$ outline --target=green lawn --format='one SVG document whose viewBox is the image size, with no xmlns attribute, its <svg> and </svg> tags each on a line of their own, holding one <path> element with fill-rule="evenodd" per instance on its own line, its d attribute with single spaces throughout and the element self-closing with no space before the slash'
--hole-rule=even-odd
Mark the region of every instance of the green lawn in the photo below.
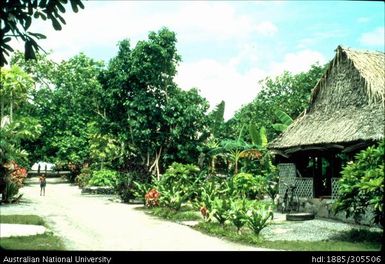
<svg viewBox="0 0 385 264">
<path fill-rule="evenodd" d="M 44 225 L 45 227 L 45 223 L 44 221 L 40 216 L 34 215 L 0 215 L 0 223 L 20 224 L 40 225 Z"/>
<path fill-rule="evenodd" d="M 64 250 L 65 248 L 63 243 L 61 239 L 50 232 L 46 232 L 42 234 L 31 236 L 0 238 L 0 246 L 2 249 L 19 250 Z M 0 215 L 0 223 L 24 224 L 39 225 L 47 226 L 44 220 L 40 216 L 34 215 Z"/>
<path fill-rule="evenodd" d="M 328 241 L 271 241 L 265 240 L 261 237 L 254 235 L 249 229 L 244 229 L 241 234 L 237 234 L 235 227 L 228 225 L 224 228 L 218 224 L 201 222 L 193 228 L 204 233 L 212 235 L 232 241 L 254 246 L 266 248 L 287 250 L 300 251 L 377 251 L 381 250 L 381 243 L 378 238 L 375 242 L 363 241 L 356 241 L 352 240 L 351 242 L 345 240 L 338 241 L 336 240 Z"/>
</svg>

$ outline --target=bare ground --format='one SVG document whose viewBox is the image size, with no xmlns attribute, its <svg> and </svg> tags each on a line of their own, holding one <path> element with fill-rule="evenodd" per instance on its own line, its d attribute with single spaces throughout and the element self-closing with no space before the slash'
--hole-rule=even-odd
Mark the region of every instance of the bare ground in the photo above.
<svg viewBox="0 0 385 264">
<path fill-rule="evenodd" d="M 146 251 L 264 251 L 269 249 L 259 248 L 237 244 L 206 235 L 196 231 L 189 227 L 175 223 L 164 221 L 147 215 L 143 212 L 134 208 L 138 206 L 114 202 L 111 196 L 82 195 L 80 188 L 61 181 L 57 178 L 47 178 L 46 196 L 40 196 L 38 178 L 29 178 L 26 186 L 21 189 L 23 196 L 22 201 L 18 204 L 0 206 L 1 215 L 14 214 L 33 214 L 43 216 L 53 232 L 63 238 L 67 250 Z"/>
</svg>

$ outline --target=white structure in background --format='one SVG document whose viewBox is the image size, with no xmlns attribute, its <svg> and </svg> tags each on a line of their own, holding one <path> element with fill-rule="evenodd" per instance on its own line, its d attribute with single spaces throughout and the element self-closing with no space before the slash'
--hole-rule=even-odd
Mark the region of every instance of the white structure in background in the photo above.
<svg viewBox="0 0 385 264">
<path fill-rule="evenodd" d="M 40 164 L 40 171 L 45 171 L 45 167 L 47 167 L 47 171 L 51 171 L 53 170 L 55 165 L 52 163 L 44 162 L 38 161 L 40 162 L 35 163 L 31 168 L 32 171 L 37 171 Z"/>
</svg>

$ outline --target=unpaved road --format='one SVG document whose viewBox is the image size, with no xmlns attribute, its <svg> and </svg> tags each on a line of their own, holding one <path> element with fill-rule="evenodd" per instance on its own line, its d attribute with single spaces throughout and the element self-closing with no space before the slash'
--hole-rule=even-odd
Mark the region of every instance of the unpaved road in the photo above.
<svg viewBox="0 0 385 264">
<path fill-rule="evenodd" d="M 164 221 L 150 216 L 139 210 L 134 209 L 138 206 L 114 202 L 107 196 L 98 196 L 82 195 L 80 189 L 67 183 L 59 183 L 57 178 L 47 178 L 46 196 L 39 196 L 39 186 L 37 178 L 30 178 L 26 186 L 19 191 L 23 194 L 23 200 L 20 204 L 0 206 L 1 215 L 14 214 L 35 214 L 44 217 L 55 234 L 62 237 L 68 250 L 147 251 L 251 251 L 268 250 L 233 243 L 205 235 L 186 226 L 171 222 Z"/>
</svg>

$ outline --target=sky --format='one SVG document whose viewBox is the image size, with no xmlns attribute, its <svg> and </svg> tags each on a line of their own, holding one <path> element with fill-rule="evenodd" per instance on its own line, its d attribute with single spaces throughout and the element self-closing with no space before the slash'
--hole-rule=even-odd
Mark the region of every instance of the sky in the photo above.
<svg viewBox="0 0 385 264">
<path fill-rule="evenodd" d="M 65 15 L 66 24 L 61 31 L 55 31 L 50 22 L 33 21 L 30 32 L 44 33 L 48 39 L 38 42 L 44 49 L 52 52 L 51 58 L 57 61 L 69 58 L 83 52 L 91 58 L 105 61 L 106 65 L 117 54 L 117 43 L 124 39 L 130 39 L 132 47 L 139 40 L 147 39 L 149 31 L 156 31 L 165 26 L 176 33 L 178 51 L 182 58 L 175 81 L 183 89 L 197 88 L 213 108 L 222 100 L 226 102 L 225 119 L 229 119 L 240 107 L 252 101 L 260 90 L 259 81 L 269 76 L 274 77 L 286 70 L 295 73 L 308 70 L 313 63 L 323 64 L 331 60 L 338 45 L 358 49 L 384 51 L 384 22 L 385 7 L 383 2 L 352 1 L 167 1 L 86 1 L 84 9 L 75 14 L 68 5 Z"/>
</svg>

